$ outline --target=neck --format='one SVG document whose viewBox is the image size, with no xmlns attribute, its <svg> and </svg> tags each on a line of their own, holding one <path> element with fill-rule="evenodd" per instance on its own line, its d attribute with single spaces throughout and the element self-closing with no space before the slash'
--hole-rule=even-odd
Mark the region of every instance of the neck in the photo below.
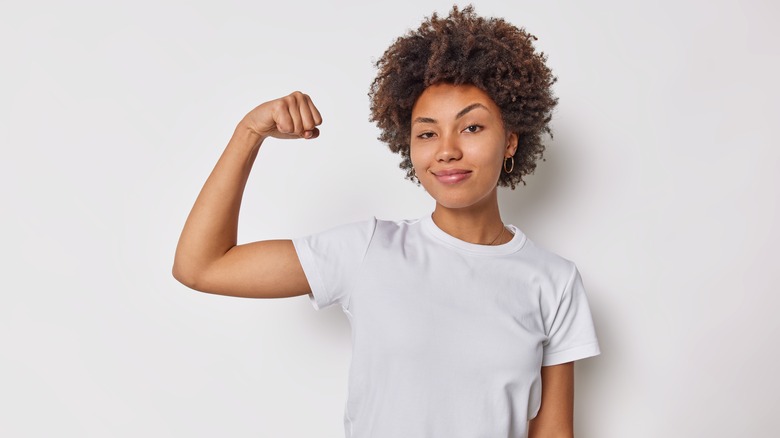
<svg viewBox="0 0 780 438">
<path fill-rule="evenodd" d="M 495 190 L 488 198 L 476 205 L 464 208 L 449 208 L 437 203 L 432 216 L 433 221 L 441 230 L 454 237 L 473 244 L 491 245 L 498 245 L 509 242 L 513 236 L 509 230 L 504 230 L 504 225 L 500 215 L 497 199 L 497 194 Z"/>
</svg>

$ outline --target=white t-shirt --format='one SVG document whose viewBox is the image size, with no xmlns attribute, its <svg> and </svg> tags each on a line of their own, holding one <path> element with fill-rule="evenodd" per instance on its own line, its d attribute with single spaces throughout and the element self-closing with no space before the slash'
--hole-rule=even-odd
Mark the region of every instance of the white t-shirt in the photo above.
<svg viewBox="0 0 780 438">
<path fill-rule="evenodd" d="M 339 303 L 350 321 L 352 336 L 352 354 L 344 419 L 346 438 L 525 438 L 528 422 L 539 410 L 541 394 L 540 368 L 597 355 L 600 351 L 581 277 L 574 263 L 535 245 L 513 224 L 506 227 L 515 234 L 509 243 L 493 246 L 471 244 L 444 233 L 429 216 L 409 221 L 367 220 L 292 240 L 312 291 L 309 297 L 316 310 Z"/>
</svg>

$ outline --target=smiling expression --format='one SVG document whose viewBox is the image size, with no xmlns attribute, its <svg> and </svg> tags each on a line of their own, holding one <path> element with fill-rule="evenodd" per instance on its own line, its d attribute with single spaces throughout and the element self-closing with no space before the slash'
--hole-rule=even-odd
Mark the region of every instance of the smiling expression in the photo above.
<svg viewBox="0 0 780 438">
<path fill-rule="evenodd" d="M 443 208 L 462 208 L 475 207 L 495 197 L 496 188 L 505 157 L 513 156 L 517 146 L 517 136 L 513 133 L 507 133 L 504 128 L 500 109 L 485 92 L 473 85 L 454 85 L 441 83 L 429 86 L 419 97 L 412 110 L 411 143 L 410 155 L 417 177 L 424 188 Z"/>
</svg>

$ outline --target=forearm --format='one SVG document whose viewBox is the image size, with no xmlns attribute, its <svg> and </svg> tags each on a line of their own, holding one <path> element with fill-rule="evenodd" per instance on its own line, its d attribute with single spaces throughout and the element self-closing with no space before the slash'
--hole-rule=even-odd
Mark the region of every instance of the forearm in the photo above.
<svg viewBox="0 0 780 438">
<path fill-rule="evenodd" d="M 239 212 L 244 189 L 262 141 L 260 136 L 239 122 L 230 140 L 200 192 L 186 221 L 177 245 L 173 268 L 173 276 L 185 284 L 194 282 L 199 273 L 237 244 L 237 233 Z"/>
</svg>

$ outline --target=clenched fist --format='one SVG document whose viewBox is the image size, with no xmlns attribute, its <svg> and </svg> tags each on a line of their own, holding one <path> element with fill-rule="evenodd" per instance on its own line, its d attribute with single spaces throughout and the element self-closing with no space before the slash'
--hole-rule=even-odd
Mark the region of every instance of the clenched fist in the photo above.
<svg viewBox="0 0 780 438">
<path fill-rule="evenodd" d="M 322 117 L 309 96 L 298 91 L 296 91 L 286 96 L 260 104 L 247 114 L 240 123 L 262 138 L 273 137 L 283 139 L 294 139 L 298 138 L 311 139 L 318 137 L 319 133 L 317 126 L 322 123 Z"/>
</svg>

